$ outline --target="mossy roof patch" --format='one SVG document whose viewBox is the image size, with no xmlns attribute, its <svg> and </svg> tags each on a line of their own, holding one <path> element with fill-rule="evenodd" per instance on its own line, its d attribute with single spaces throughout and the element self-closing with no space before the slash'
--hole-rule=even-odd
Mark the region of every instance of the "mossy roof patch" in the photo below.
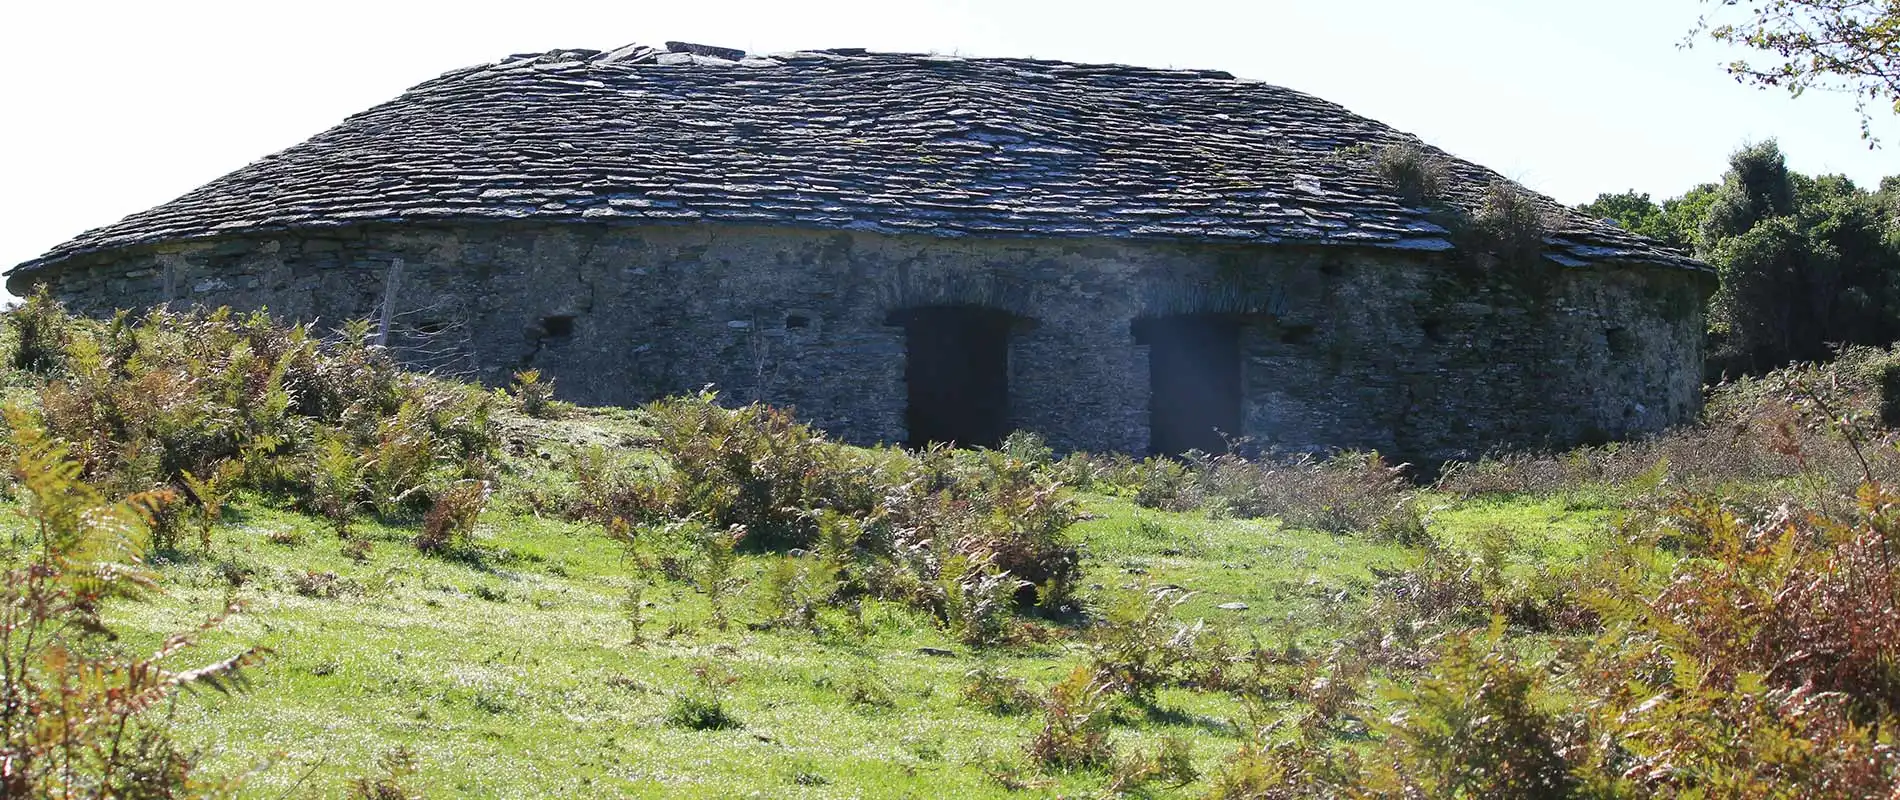
<svg viewBox="0 0 1900 800">
<path fill-rule="evenodd" d="M 1363 160 L 1340 155 L 1417 139 L 1308 94 L 1215 71 L 836 49 L 754 56 L 721 47 L 673 44 L 519 55 L 443 74 L 302 143 L 237 170 L 173 201 L 83 234 L 12 270 L 18 278 L 79 254 L 168 241 L 376 222 L 502 220 L 629 223 L 729 223 L 958 236 L 1097 237 L 1185 241 L 1332 244 L 1431 250 L 1453 247 L 1428 210 L 1407 202 Z M 1560 263 L 1641 262 L 1707 269 L 1686 256 L 1540 197 L 1552 214 L 1549 257 Z M 1473 208 L 1498 174 L 1445 155 L 1444 201 Z"/>
</svg>

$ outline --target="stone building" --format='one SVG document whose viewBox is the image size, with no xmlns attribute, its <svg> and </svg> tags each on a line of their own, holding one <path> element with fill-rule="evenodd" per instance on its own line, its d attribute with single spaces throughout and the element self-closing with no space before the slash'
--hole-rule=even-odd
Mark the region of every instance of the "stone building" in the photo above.
<svg viewBox="0 0 1900 800">
<path fill-rule="evenodd" d="M 370 318 L 388 327 L 391 347 L 426 365 L 503 383 L 515 369 L 538 368 L 572 401 L 624 405 L 716 384 L 727 399 L 785 404 L 850 441 L 994 443 L 1011 429 L 1037 430 L 1059 449 L 1174 452 L 1221 447 L 1223 433 L 1284 450 L 1373 448 L 1408 459 L 1451 459 L 1494 447 L 1556 445 L 1653 431 L 1691 417 L 1698 402 L 1704 301 L 1714 282 L 1706 266 L 1537 196 L 1328 101 L 1220 72 L 839 50 L 757 56 L 715 47 L 674 44 L 522 55 L 450 72 L 171 202 L 86 233 L 7 274 L 15 295 L 45 283 L 73 308 L 94 313 L 166 303 L 262 308 L 298 319 Z M 1487 203 L 1514 197 L 1530 204 L 1530 245 L 1514 255 L 1476 235 Z"/>
</svg>

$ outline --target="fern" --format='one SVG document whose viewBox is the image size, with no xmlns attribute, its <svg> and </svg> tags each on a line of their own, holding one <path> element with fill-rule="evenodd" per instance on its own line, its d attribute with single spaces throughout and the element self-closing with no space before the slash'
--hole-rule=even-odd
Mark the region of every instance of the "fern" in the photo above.
<svg viewBox="0 0 1900 800">
<path fill-rule="evenodd" d="M 225 694 L 247 688 L 246 670 L 262 662 L 267 651 L 251 647 L 194 668 L 172 669 L 166 665 L 197 646 L 199 638 L 239 611 L 235 603 L 194 629 L 171 636 L 157 649 L 143 656 L 126 656 L 96 643 L 113 635 L 98 614 L 103 601 L 153 588 L 157 578 L 141 564 L 157 494 L 143 493 L 114 502 L 80 479 L 81 468 L 63 443 L 51 438 L 31 415 L 17 408 L 5 409 L 15 445 L 14 474 L 28 497 L 24 512 L 38 538 L 29 564 L 8 571 L 0 596 L 0 797 L 141 797 L 210 796 L 230 787 L 198 779 L 194 757 L 172 743 L 167 718 L 155 712 L 183 690 L 201 688 Z"/>
</svg>

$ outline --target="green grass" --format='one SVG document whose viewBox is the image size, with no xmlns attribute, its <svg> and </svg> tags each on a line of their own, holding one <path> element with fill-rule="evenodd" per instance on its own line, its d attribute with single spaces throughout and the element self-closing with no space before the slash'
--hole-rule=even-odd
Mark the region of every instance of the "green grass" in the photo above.
<svg viewBox="0 0 1900 800">
<path fill-rule="evenodd" d="M 1547 563 L 1579 561 L 1588 554 L 1593 536 L 1611 527 L 1620 513 L 1613 500 L 1585 495 L 1559 495 L 1477 499 L 1460 502 L 1442 496 L 1425 500 L 1430 515 L 1429 526 L 1436 540 L 1465 548 L 1476 548 L 1484 537 L 1499 535 L 1509 543 L 1508 552 L 1514 564 L 1528 566 Z"/>
<path fill-rule="evenodd" d="M 363 563 L 347 557 L 326 522 L 272 508 L 251 497 L 230 511 L 208 558 L 184 557 L 163 567 L 165 594 L 109 609 L 128 646 L 144 647 L 214 611 L 233 595 L 247 605 L 247 614 L 210 639 L 206 660 L 253 642 L 275 651 L 245 695 L 187 697 L 176 709 L 183 740 L 205 750 L 214 772 L 262 769 L 247 785 L 246 797 L 337 797 L 353 777 L 371 774 L 377 755 L 400 745 L 415 751 L 422 769 L 411 783 L 431 796 L 830 797 L 984 797 L 1095 796 L 1106 780 L 1102 773 L 1046 774 L 1032 769 L 1022 749 L 1039 726 L 1038 715 L 996 716 L 961 700 L 961 678 L 977 664 L 999 668 L 1042 689 L 1084 658 L 1083 646 L 1069 630 L 1049 643 L 975 652 L 949 639 L 923 613 L 892 604 L 867 603 L 862 628 L 842 610 L 827 610 L 819 632 L 755 627 L 759 578 L 774 555 L 743 556 L 744 589 L 732 603 L 733 625 L 717 631 L 706 598 L 681 582 L 661 582 L 647 590 L 646 643 L 637 646 L 619 604 L 636 575 L 621 551 L 596 528 L 498 509 L 483 517 L 475 555 L 421 556 L 408 543 L 414 529 L 358 524 L 374 551 Z M 1272 521 L 1222 520 L 1142 509 L 1121 498 L 1084 496 L 1090 518 L 1072 529 L 1086 549 L 1085 599 L 1166 584 L 1195 593 L 1176 616 L 1201 619 L 1245 642 L 1323 646 L 1356 619 L 1381 571 L 1415 564 L 1420 551 L 1353 537 L 1282 528 Z M 1226 695 L 1167 689 L 1153 708 L 1122 712 L 1113 737 L 1120 749 L 1151 748 L 1163 735 L 1185 738 L 1204 773 L 1237 747 L 1239 707 Z M 1528 501 L 1438 504 L 1431 524 L 1453 541 L 1489 526 L 1508 526 L 1541 559 L 1566 559 L 1608 512 Z M 694 667 L 711 664 L 738 677 L 721 702 L 742 727 L 701 731 L 667 724 L 676 699 L 699 690 Z M 297 593 L 298 577 L 311 571 L 340 575 L 343 593 L 326 599 Z M 1012 792 L 990 776 L 999 769 L 1024 775 L 1031 788 Z"/>
</svg>

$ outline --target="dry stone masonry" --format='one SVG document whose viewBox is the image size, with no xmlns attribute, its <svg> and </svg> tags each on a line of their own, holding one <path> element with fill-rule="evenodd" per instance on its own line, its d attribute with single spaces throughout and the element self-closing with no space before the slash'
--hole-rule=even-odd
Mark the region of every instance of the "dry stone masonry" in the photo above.
<svg viewBox="0 0 1900 800">
<path fill-rule="evenodd" d="M 1457 459 L 1502 446 L 1556 446 L 1654 431 L 1691 416 L 1697 403 L 1703 303 L 1714 279 L 1704 265 L 1545 199 L 1544 251 L 1531 264 L 1506 261 L 1466 245 L 1441 212 L 1406 200 L 1357 153 L 1417 140 L 1304 94 L 1216 72 L 832 50 L 762 56 L 675 42 L 664 48 L 553 51 L 455 71 L 171 202 L 83 235 L 8 273 L 16 295 L 43 283 L 74 308 L 99 313 L 166 303 L 265 308 L 294 319 L 388 319 L 391 347 L 421 365 L 504 383 L 515 369 L 538 368 L 577 402 L 627 404 L 714 384 L 730 399 L 788 404 L 825 429 L 856 441 L 993 443 L 1013 428 L 1039 431 L 1060 449 L 1178 452 L 1239 437 L 1283 451 L 1372 448 L 1413 460 Z M 1475 209 L 1498 175 L 1430 150 L 1443 160 L 1442 204 Z"/>
</svg>

